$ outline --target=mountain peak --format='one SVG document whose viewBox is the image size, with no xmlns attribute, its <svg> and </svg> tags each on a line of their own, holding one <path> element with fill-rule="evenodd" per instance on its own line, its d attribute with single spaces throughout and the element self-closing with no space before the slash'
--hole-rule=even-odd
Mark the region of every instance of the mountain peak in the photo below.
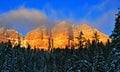
<svg viewBox="0 0 120 72">
<path fill-rule="evenodd" d="M 84 30 L 85 29 L 93 29 L 93 27 L 92 27 L 87 24 L 81 24 L 77 27 L 79 27 Z"/>
<path fill-rule="evenodd" d="M 82 26 L 90 26 L 87 24 L 79 24 Z"/>
<path fill-rule="evenodd" d="M 7 31 L 12 32 L 18 33 L 16 30 L 12 29 L 7 29 Z"/>
<path fill-rule="evenodd" d="M 47 30 L 47 27 L 45 26 L 40 26 L 35 29 L 31 31 L 38 31 L 38 32 L 42 31 Z"/>
<path fill-rule="evenodd" d="M 54 26 L 62 27 L 65 27 L 69 25 L 70 24 L 66 21 L 61 21 L 63 22 L 60 22 Z"/>
<path fill-rule="evenodd" d="M 65 21 L 61 21 L 60 24 L 68 24 L 68 22 L 64 20 Z"/>
</svg>

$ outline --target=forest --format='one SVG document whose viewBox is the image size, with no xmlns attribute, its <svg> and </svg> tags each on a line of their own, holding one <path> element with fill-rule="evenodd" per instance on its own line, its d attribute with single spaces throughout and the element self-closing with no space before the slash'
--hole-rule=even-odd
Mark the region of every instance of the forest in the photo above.
<svg viewBox="0 0 120 72">
<path fill-rule="evenodd" d="M 79 48 L 77 49 L 73 48 L 75 47 L 73 46 L 70 48 L 66 46 L 66 48 L 52 48 L 48 51 L 44 51 L 43 49 L 40 50 L 36 48 L 33 49 L 32 50 L 30 46 L 26 47 L 28 48 L 20 47 L 20 44 L 17 45 L 13 47 L 10 41 L 9 41 L 5 43 L 1 42 L 0 45 L 0 72 L 120 72 L 120 10 L 116 15 L 116 16 L 114 29 L 110 37 L 111 37 L 112 41 L 108 40 L 109 41 L 105 44 L 104 44 L 101 42 L 99 42 L 99 37 L 96 32 L 94 35 L 94 40 L 91 42 L 88 40 L 86 45 L 84 45 L 84 41 L 82 35 L 82 31 L 80 34 L 79 39 L 78 37 L 79 43 Z"/>
</svg>

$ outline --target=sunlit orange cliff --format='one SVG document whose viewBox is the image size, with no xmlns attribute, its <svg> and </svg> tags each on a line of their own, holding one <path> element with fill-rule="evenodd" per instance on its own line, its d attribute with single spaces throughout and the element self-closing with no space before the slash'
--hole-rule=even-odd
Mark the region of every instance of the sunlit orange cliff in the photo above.
<svg viewBox="0 0 120 72">
<path fill-rule="evenodd" d="M 71 47 L 71 46 L 76 44 L 78 43 L 78 39 L 75 37 L 78 37 L 80 32 L 82 31 L 83 33 L 83 38 L 84 36 L 87 41 L 89 39 L 91 42 L 93 39 L 94 34 L 96 31 L 99 37 L 99 41 L 101 41 L 105 44 L 106 43 L 108 39 L 111 39 L 108 36 L 102 33 L 96 29 L 86 24 L 74 25 L 76 24 L 70 24 L 66 21 L 63 21 L 55 25 L 52 29 L 48 30 L 49 29 L 45 26 L 41 26 L 27 33 L 28 34 L 24 37 L 16 31 L 12 29 L 10 29 L 0 28 L 0 42 L 5 42 L 9 39 L 12 43 L 14 45 L 20 43 L 22 47 L 27 47 L 29 43 L 29 46 L 30 44 L 31 48 L 35 48 L 44 49 L 46 50 L 51 47 L 52 48 L 65 48 L 67 46 Z"/>
</svg>

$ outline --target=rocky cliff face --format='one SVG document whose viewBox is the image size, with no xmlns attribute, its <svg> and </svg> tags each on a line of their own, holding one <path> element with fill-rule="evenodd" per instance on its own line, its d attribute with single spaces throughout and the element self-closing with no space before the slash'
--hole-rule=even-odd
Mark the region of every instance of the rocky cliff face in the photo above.
<svg viewBox="0 0 120 72">
<path fill-rule="evenodd" d="M 17 44 L 21 41 L 22 41 L 23 38 L 21 34 L 20 34 L 16 31 L 12 29 L 10 29 L 0 28 L 0 42 L 7 42 L 9 39 L 13 45 Z"/>
<path fill-rule="evenodd" d="M 69 46 L 69 42 L 71 37 L 72 39 L 72 34 L 71 27 L 69 23 L 65 21 L 58 23 L 52 30 L 53 46 L 53 47 L 58 48 L 56 47 L 65 48 L 65 46 Z M 71 32 L 70 33 L 70 31 L 71 31 Z"/>
<path fill-rule="evenodd" d="M 100 41 L 101 41 L 105 44 L 106 43 L 108 39 L 110 39 L 108 36 L 102 33 L 96 29 L 92 27 L 88 26 L 90 25 L 84 24 L 80 24 L 82 25 L 73 25 L 72 28 L 73 31 L 74 43 L 77 43 L 78 40 L 75 38 L 78 37 L 80 32 L 82 31 L 83 33 L 83 37 L 85 37 L 87 41 L 89 39 L 91 42 L 93 39 L 95 31 L 96 32 L 97 32 L 99 40 Z"/>
<path fill-rule="evenodd" d="M 23 45 L 24 44 L 23 46 L 27 44 L 24 43 L 28 43 L 32 48 L 36 47 L 34 48 L 41 48 L 39 49 L 43 48 L 46 49 L 44 48 L 48 48 L 48 39 L 47 28 L 44 26 L 42 26 L 38 28 L 29 32 L 28 33 L 25 37 L 23 43 L 24 41 Z"/>
<path fill-rule="evenodd" d="M 1 41 L 6 42 L 7 41 L 6 34 L 7 33 L 5 28 L 0 28 L 0 42 L 3 42 Z"/>
<path fill-rule="evenodd" d="M 47 49 L 51 47 L 58 48 L 58 47 L 61 48 L 65 48 L 66 46 L 70 46 L 74 45 L 78 43 L 78 40 L 75 38 L 78 37 L 80 32 L 82 31 L 83 33 L 83 37 L 85 37 L 87 41 L 89 39 L 91 42 L 93 39 L 94 34 L 96 31 L 99 37 L 99 41 L 103 41 L 101 42 L 106 43 L 108 38 L 109 40 L 110 38 L 108 36 L 102 33 L 96 29 L 86 24 L 76 25 L 72 25 L 65 21 L 63 21 L 59 23 L 54 26 L 51 30 L 47 30 L 47 27 L 46 26 L 42 26 L 35 29 L 27 33 L 27 34 L 23 39 L 22 35 L 18 34 L 19 33 L 14 30 L 10 29 L 7 29 L 9 30 L 2 28 L 0 28 L 0 41 L 6 42 L 9 38 L 11 40 L 12 44 L 18 43 L 20 39 L 21 45 L 21 46 L 26 47 L 27 47 L 28 43 L 32 48 L 40 48 L 40 49 L 42 48 L 47 50 Z"/>
</svg>

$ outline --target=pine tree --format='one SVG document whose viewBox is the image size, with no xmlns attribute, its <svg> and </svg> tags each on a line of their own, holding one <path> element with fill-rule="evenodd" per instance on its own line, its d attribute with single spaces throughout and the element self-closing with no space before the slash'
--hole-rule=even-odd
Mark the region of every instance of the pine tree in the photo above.
<svg viewBox="0 0 120 72">
<path fill-rule="evenodd" d="M 105 47 L 105 58 L 107 58 L 111 50 L 111 43 L 109 39 L 108 39 L 106 44 Z"/>
<path fill-rule="evenodd" d="M 112 49 L 109 55 L 108 59 L 109 61 L 108 62 L 109 66 L 108 64 L 109 69 L 108 72 L 120 72 L 120 9 L 116 15 L 117 16 L 115 22 L 116 20 L 115 25 L 112 35 L 110 36 L 112 39 L 112 45 L 111 43 Z"/>
<path fill-rule="evenodd" d="M 115 22 L 116 20 L 115 25 L 115 26 L 111 36 L 110 36 L 112 39 L 112 47 L 115 48 L 120 49 L 120 11 L 117 11 L 119 12 L 115 15 L 117 16 Z"/>
<path fill-rule="evenodd" d="M 98 41 L 99 43 L 99 36 L 97 32 L 95 32 L 93 38 L 93 39 L 97 45 Z"/>
<path fill-rule="evenodd" d="M 108 66 L 109 68 L 107 72 L 120 72 L 120 53 L 116 48 L 112 48 L 112 49 L 108 58 Z"/>
<path fill-rule="evenodd" d="M 11 47 L 12 49 L 12 45 L 10 41 L 10 39 L 6 44 L 5 50 L 5 54 L 4 58 L 5 58 L 3 66 L 4 71 L 11 71 L 12 65 L 11 67 L 12 62 L 11 64 L 13 58 L 12 57 L 12 51 Z"/>
<path fill-rule="evenodd" d="M 6 47 L 4 43 L 0 43 L 0 71 L 4 69 L 4 65 L 5 57 L 6 53 L 5 55 L 5 49 Z"/>
<path fill-rule="evenodd" d="M 82 31 L 79 33 L 79 37 L 75 37 L 78 39 L 79 45 L 78 43 L 79 48 L 83 48 L 85 44 L 86 40 L 85 37 L 82 36 L 84 35 Z"/>
</svg>

